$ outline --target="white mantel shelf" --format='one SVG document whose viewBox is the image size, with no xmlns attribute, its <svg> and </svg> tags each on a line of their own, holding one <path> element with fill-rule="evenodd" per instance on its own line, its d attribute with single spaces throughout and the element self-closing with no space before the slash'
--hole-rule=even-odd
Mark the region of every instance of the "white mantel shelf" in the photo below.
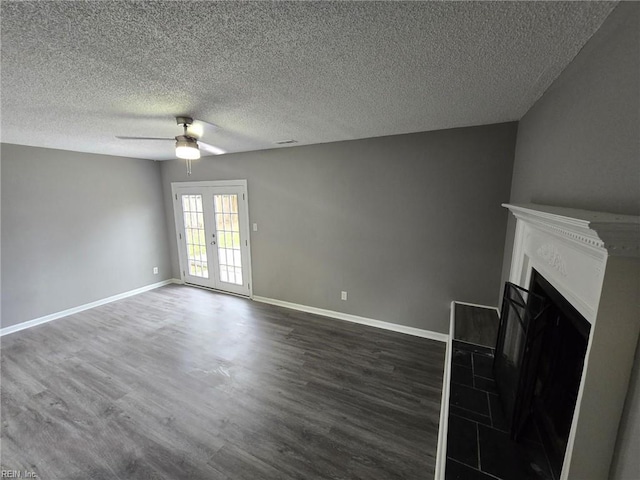
<svg viewBox="0 0 640 480">
<path fill-rule="evenodd" d="M 633 256 L 640 256 L 640 216 L 625 215 L 532 204 L 503 204 L 502 206 L 508 208 L 516 217 L 538 225 L 541 229 L 550 230 L 561 236 L 565 236 L 585 245 L 592 246 L 605 249 L 610 255 Z"/>
<path fill-rule="evenodd" d="M 509 281 L 528 289 L 533 269 L 543 275 L 589 322 L 591 326 L 583 373 L 562 472 L 561 479 L 607 479 L 627 391 L 640 329 L 640 217 L 531 204 L 525 205 L 502 204 L 517 217 L 516 230 Z"/>
</svg>

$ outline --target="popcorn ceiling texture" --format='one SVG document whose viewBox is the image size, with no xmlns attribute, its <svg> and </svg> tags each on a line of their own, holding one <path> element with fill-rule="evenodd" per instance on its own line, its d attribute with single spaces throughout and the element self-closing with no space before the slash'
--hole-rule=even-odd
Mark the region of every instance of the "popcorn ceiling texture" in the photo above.
<svg viewBox="0 0 640 480">
<path fill-rule="evenodd" d="M 114 138 L 118 135 L 173 137 L 181 132 L 172 118 L 184 113 L 220 126 L 217 132 L 206 131 L 202 140 L 232 152 L 281 147 L 274 142 L 293 138 L 301 145 L 508 121 L 520 119 L 598 28 L 616 4 L 611 2 L 150 2 L 74 1 L 19 2 L 1 1 L 1 30 L 2 142 L 160 160 L 175 158 L 172 142 L 126 141 Z"/>
</svg>

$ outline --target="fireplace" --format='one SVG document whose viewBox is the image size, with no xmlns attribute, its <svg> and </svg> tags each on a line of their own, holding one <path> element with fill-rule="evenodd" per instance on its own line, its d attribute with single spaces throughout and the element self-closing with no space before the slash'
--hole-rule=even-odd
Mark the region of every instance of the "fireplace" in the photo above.
<svg viewBox="0 0 640 480">
<path fill-rule="evenodd" d="M 554 478 L 560 477 L 567 447 L 583 369 L 591 325 L 540 273 L 533 269 L 528 291 L 507 281 L 504 291 L 499 333 L 495 352 L 494 375 L 501 400 L 509 424 L 511 439 L 518 441 L 527 429 L 538 429 Z"/>
<path fill-rule="evenodd" d="M 518 312 L 525 340 L 502 339 L 507 348 L 503 355 L 503 367 L 497 360 L 495 374 L 516 384 L 517 397 L 506 402 L 513 434 L 516 438 L 526 422 L 535 422 L 545 440 L 555 477 L 563 480 L 577 478 L 594 479 L 607 478 L 626 395 L 640 328 L 639 294 L 640 276 L 640 217 L 536 205 L 505 205 L 517 219 L 509 281 L 515 290 L 505 294 L 506 302 L 512 301 Z M 533 305 L 533 298 L 538 306 L 533 311 L 525 312 L 522 306 Z M 501 318 L 515 315 L 501 311 Z M 528 357 L 522 356 L 523 349 L 528 349 Z"/>
</svg>

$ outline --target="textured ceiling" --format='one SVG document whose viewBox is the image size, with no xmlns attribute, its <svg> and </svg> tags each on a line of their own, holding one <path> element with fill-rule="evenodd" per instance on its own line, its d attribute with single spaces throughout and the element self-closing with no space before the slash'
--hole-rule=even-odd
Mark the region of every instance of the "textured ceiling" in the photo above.
<svg viewBox="0 0 640 480">
<path fill-rule="evenodd" d="M 527 111 L 603 22 L 616 3 L 590 2 L 191 2 L 49 1 L 15 2 L 1 1 L 1 138 L 2 142 L 153 159 L 174 159 L 172 142 L 127 141 L 114 138 L 118 135 L 172 137 L 180 133 L 172 117 L 185 114 L 219 125 L 217 132 L 205 132 L 203 140 L 231 152 L 276 148 L 276 141 L 295 139 L 300 145 L 517 120 Z"/>
</svg>

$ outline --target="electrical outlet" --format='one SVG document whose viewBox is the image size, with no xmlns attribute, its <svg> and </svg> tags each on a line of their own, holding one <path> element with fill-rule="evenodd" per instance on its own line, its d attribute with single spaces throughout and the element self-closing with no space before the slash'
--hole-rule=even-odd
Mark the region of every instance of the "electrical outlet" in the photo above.
<svg viewBox="0 0 640 480">
<path fill-rule="evenodd" d="M 258 225 L 257 223 L 253 223 L 253 231 L 258 231 Z"/>
<path fill-rule="evenodd" d="M 346 301 L 347 299 L 347 291 L 342 291 L 341 294 L 341 300 Z"/>
<path fill-rule="evenodd" d="M 158 267 L 153 267 L 153 274 L 156 275 L 160 272 L 159 271 Z"/>
</svg>

